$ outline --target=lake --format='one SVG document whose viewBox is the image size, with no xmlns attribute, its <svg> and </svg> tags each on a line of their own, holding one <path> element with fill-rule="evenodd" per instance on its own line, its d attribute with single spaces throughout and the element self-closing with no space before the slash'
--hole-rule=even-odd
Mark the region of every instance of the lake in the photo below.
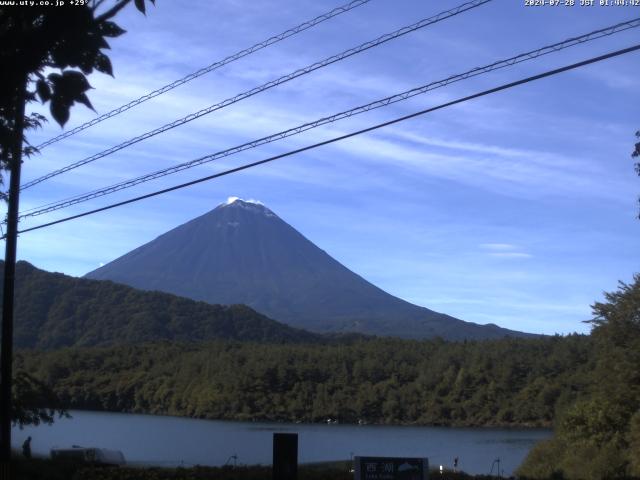
<svg viewBox="0 0 640 480">
<path fill-rule="evenodd" d="M 59 419 L 51 426 L 27 427 L 13 430 L 13 445 L 18 448 L 30 434 L 34 454 L 48 455 L 50 448 L 77 445 L 122 450 L 129 464 L 144 464 L 166 466 L 199 464 L 217 466 L 233 461 L 232 456 L 237 455 L 237 464 L 271 464 L 273 432 L 299 433 L 299 463 L 349 459 L 352 455 L 369 456 L 412 456 L 429 458 L 431 466 L 444 465 L 446 469 L 452 467 L 454 457 L 459 457 L 459 468 L 471 474 L 489 474 L 495 459 L 500 459 L 500 468 L 507 476 L 513 472 L 536 442 L 551 436 L 551 431 L 544 429 L 496 429 L 397 426 L 258 423 L 199 420 L 175 417 L 80 411 L 71 411 L 72 419 Z"/>
</svg>

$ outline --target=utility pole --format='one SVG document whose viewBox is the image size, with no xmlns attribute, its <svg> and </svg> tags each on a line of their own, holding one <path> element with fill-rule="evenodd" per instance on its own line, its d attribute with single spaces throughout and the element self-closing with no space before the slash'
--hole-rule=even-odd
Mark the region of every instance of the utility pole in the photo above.
<svg viewBox="0 0 640 480">
<path fill-rule="evenodd" d="M 3 292 L 2 318 L 0 350 L 0 474 L 2 479 L 9 478 L 9 472 L 11 456 L 12 365 L 13 355 L 13 322 L 15 275 L 20 184 L 24 123 L 25 102 L 26 98 L 27 74 L 17 74 L 22 76 L 16 84 L 15 97 L 13 130 L 14 134 L 9 162 L 10 184 L 8 203 Z"/>
</svg>

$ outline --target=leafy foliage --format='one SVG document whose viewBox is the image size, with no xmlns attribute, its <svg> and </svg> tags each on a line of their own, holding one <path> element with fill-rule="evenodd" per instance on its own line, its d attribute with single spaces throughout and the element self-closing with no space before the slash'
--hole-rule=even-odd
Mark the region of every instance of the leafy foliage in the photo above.
<svg viewBox="0 0 640 480">
<path fill-rule="evenodd" d="M 17 480 L 269 480 L 273 478 L 272 468 L 268 466 L 209 467 L 197 466 L 190 468 L 151 468 L 131 467 L 111 468 L 89 467 L 67 462 L 35 459 L 27 461 L 19 459 L 16 463 Z M 298 467 L 298 478 L 309 480 L 351 480 L 355 477 L 349 470 L 352 462 L 330 462 L 319 464 L 303 464 Z M 493 479 L 496 477 L 484 476 L 472 476 L 458 472 L 445 471 L 441 473 L 431 471 L 430 478 L 436 477 L 445 480 Z"/>
<path fill-rule="evenodd" d="M 568 409 L 559 419 L 555 438 L 535 448 L 520 469 L 520 473 L 531 478 L 547 478 L 551 468 L 561 472 L 568 478 L 592 479 L 609 478 L 620 478 L 630 475 L 640 475 L 640 275 L 636 275 L 632 284 L 621 283 L 618 291 L 605 294 L 606 302 L 593 305 L 594 316 L 592 336 L 594 344 L 595 366 L 586 395 Z"/>
<path fill-rule="evenodd" d="M 30 156 L 38 150 L 25 139 L 24 132 L 41 126 L 46 117 L 36 113 L 25 115 L 25 105 L 39 98 L 43 103 L 50 102 L 51 115 L 62 126 L 68 121 L 70 108 L 77 102 L 93 109 L 86 92 L 91 88 L 85 76 L 96 70 L 112 74 L 111 63 L 102 50 L 110 48 L 104 37 L 115 37 L 125 32 L 109 20 L 132 0 L 118 0 L 106 11 L 98 15 L 96 10 L 105 0 L 98 0 L 64 8 L 51 8 L 48 2 L 33 2 L 29 5 L 0 6 L 0 103 L 0 169 L 11 169 L 13 179 L 19 180 L 19 168 L 23 156 Z M 21 426 L 27 424 L 52 423 L 56 409 L 60 415 L 65 413 L 56 407 L 57 399 L 48 387 L 26 373 L 21 373 L 9 387 L 13 395 L 11 402 L 13 420 Z M 15 188 L 10 196 L 2 192 L 0 198 L 9 201 L 9 213 L 14 205 L 17 213 L 19 190 Z M 136 7 L 144 13 L 144 0 L 136 0 Z M 13 218 L 9 215 L 8 220 L 10 231 Z M 8 245 L 7 259 L 11 251 Z M 6 384 L 12 383 L 6 378 Z M 15 262 L 15 246 L 13 256 Z"/>
<path fill-rule="evenodd" d="M 13 383 L 12 419 L 14 423 L 21 427 L 27 425 L 52 424 L 55 418 L 56 414 L 60 417 L 67 417 L 68 415 L 64 409 L 60 407 L 60 400 L 54 392 L 44 383 L 25 372 L 21 371 L 16 374 Z"/>
<path fill-rule="evenodd" d="M 91 88 L 86 76 L 95 71 L 113 75 L 111 63 L 104 51 L 110 48 L 107 38 L 115 38 L 126 32 L 110 20 L 132 0 L 118 0 L 112 2 L 111 7 L 101 13 L 97 10 L 105 1 L 88 2 L 63 8 L 54 8 L 37 3 L 27 7 L 18 5 L 0 7 L 0 64 L 9 67 L 0 69 L 0 83 L 3 87 L 0 92 L 0 167 L 7 168 L 10 164 L 16 143 L 26 146 L 23 153 L 27 155 L 34 153 L 35 149 L 24 137 L 24 131 L 40 126 L 44 120 L 43 116 L 36 114 L 27 115 L 22 119 L 24 105 L 37 99 L 44 103 L 49 102 L 51 115 L 62 126 L 68 121 L 71 107 L 77 102 L 93 109 L 86 92 Z M 145 0 L 135 0 L 135 5 L 141 12 L 145 13 Z"/>
<path fill-rule="evenodd" d="M 348 344 L 267 344 L 224 342 L 189 344 L 158 343 L 142 345 L 95 348 L 69 348 L 47 352 L 23 351 L 16 361 L 23 368 L 52 386 L 67 408 L 178 415 L 215 419 L 323 422 L 330 418 L 345 422 L 479 426 L 503 425 L 550 426 L 557 412 L 572 404 L 589 380 L 592 345 L 589 337 L 576 336 L 472 342 L 416 341 L 393 339 L 357 339 Z"/>
</svg>

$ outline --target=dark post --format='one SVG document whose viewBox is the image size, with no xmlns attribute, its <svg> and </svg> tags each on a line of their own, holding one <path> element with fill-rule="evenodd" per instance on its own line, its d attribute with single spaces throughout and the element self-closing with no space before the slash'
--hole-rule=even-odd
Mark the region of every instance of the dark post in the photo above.
<svg viewBox="0 0 640 480">
<path fill-rule="evenodd" d="M 26 81 L 26 75 L 18 84 L 15 92 L 14 123 L 14 136 L 9 167 L 10 171 L 10 184 L 8 204 L 6 241 L 3 294 L 0 364 L 0 465 L 2 476 L 7 475 L 11 458 L 11 426 L 13 326 L 14 292 L 18 218 L 24 120 Z"/>
<path fill-rule="evenodd" d="M 273 480 L 297 480 L 298 454 L 298 437 L 297 433 L 274 433 L 273 438 Z"/>
</svg>

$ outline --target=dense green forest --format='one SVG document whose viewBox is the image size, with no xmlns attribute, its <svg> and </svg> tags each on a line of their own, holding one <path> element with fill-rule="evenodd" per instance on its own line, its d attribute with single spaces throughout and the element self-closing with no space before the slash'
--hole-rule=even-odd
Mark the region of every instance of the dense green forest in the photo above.
<svg viewBox="0 0 640 480">
<path fill-rule="evenodd" d="M 630 285 L 621 284 L 619 291 L 607 294 L 605 303 L 594 304 L 593 334 L 467 342 L 446 342 L 439 339 L 419 341 L 355 336 L 330 338 L 285 327 L 244 307 L 216 307 L 153 292 L 142 292 L 107 282 L 82 281 L 61 275 L 52 285 L 29 264 L 20 265 L 28 270 L 20 295 L 31 298 L 23 289 L 43 289 L 47 293 L 24 307 L 21 327 L 34 341 L 21 343 L 38 349 L 18 349 L 16 356 L 17 371 L 29 373 L 29 383 L 50 387 L 59 407 L 177 415 L 216 419 L 322 422 L 328 419 L 351 422 L 469 426 L 554 426 L 554 437 L 533 449 L 518 473 L 527 478 L 617 478 L 640 473 L 640 276 Z M 112 315 L 131 318 L 128 329 L 117 330 Z M 180 342 L 154 341 L 160 331 L 168 338 L 176 331 Z M 63 327 L 51 330 L 33 318 L 60 323 Z M 40 410 L 39 419 L 45 422 L 54 411 Z"/>
<path fill-rule="evenodd" d="M 640 274 L 631 285 L 621 284 L 617 292 L 606 294 L 606 303 L 597 303 L 593 306 L 595 317 L 592 333 L 594 369 L 583 393 L 569 408 L 560 412 L 555 425 L 555 435 L 551 440 L 543 442 L 534 448 L 520 469 L 520 474 L 533 478 L 572 478 L 589 479 L 618 478 L 630 476 L 640 477 Z"/>
<path fill-rule="evenodd" d="M 19 348 L 53 349 L 68 346 L 87 346 L 121 344 L 125 343 L 134 344 L 158 340 L 189 341 L 203 341 L 215 339 L 226 339 L 262 342 L 315 342 L 324 341 L 322 336 L 291 327 L 275 321 L 243 305 L 224 306 L 198 302 L 166 293 L 143 291 L 107 281 L 88 280 L 40 270 L 22 260 L 16 267 L 15 321 L 14 344 Z M 0 261 L 0 273 L 4 268 L 4 262 Z"/>
<path fill-rule="evenodd" d="M 18 366 L 53 386 L 65 406 L 75 408 L 180 415 L 216 419 L 264 420 L 318 422 L 331 418 L 343 422 L 351 422 L 486 426 L 493 425 L 550 426 L 557 412 L 570 405 L 589 382 L 593 364 L 592 341 L 588 336 L 575 336 L 451 343 L 439 340 L 411 341 L 392 339 L 355 340 L 349 344 L 268 344 L 219 342 L 194 344 L 161 343 L 97 348 L 68 348 L 49 352 L 23 351 L 17 357 Z"/>
</svg>

